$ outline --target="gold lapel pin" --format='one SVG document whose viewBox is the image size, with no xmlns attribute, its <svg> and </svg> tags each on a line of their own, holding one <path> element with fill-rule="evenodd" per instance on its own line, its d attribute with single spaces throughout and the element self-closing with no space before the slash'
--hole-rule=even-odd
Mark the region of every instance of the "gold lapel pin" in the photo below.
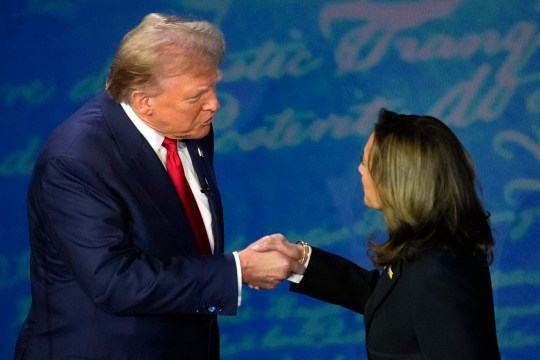
<svg viewBox="0 0 540 360">
<path fill-rule="evenodd" d="M 390 279 L 394 278 L 393 277 L 393 272 L 391 266 L 389 266 L 387 272 Z"/>
</svg>

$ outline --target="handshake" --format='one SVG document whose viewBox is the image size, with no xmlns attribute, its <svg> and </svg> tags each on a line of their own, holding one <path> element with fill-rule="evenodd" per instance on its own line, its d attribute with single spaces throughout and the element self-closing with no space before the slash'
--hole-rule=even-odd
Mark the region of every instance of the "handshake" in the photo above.
<svg viewBox="0 0 540 360">
<path fill-rule="evenodd" d="M 292 244 L 281 234 L 266 235 L 250 245 L 243 250 L 238 252 L 241 267 L 242 277 L 242 282 L 256 289 L 272 289 L 277 286 L 280 282 L 294 274 L 303 274 L 305 270 L 304 264 L 307 257 L 307 246 L 303 244 Z"/>
</svg>

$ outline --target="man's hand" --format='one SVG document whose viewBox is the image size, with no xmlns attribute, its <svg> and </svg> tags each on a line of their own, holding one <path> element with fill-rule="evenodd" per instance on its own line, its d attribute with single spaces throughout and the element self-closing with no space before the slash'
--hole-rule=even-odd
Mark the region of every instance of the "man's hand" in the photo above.
<svg viewBox="0 0 540 360">
<path fill-rule="evenodd" d="M 265 236 L 238 253 L 239 255 L 242 274 L 242 281 L 254 288 L 271 289 L 275 287 L 283 280 L 290 276 L 292 273 L 303 274 L 305 268 L 296 259 L 298 256 L 292 251 L 286 252 L 284 244 L 289 242 L 280 234 Z M 266 240 L 272 246 L 281 243 L 283 252 L 269 249 L 262 247 L 256 251 L 251 247 Z"/>
<path fill-rule="evenodd" d="M 265 236 L 253 243 L 249 247 L 253 250 L 258 252 L 277 251 L 295 260 L 300 261 L 303 253 L 302 245 L 294 244 L 289 243 L 287 239 L 283 235 L 279 234 L 275 234 L 273 235 Z"/>
</svg>

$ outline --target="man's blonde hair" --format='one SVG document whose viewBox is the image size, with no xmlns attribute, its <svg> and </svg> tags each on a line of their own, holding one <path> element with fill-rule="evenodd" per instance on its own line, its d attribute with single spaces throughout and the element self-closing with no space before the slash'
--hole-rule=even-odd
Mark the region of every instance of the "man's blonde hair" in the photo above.
<svg viewBox="0 0 540 360">
<path fill-rule="evenodd" d="M 163 81 L 169 76 L 178 75 L 195 65 L 212 66 L 217 68 L 224 58 L 225 44 L 221 31 L 211 24 L 205 21 L 187 21 L 171 15 L 152 13 L 144 17 L 140 24 L 125 35 L 113 60 L 106 84 L 106 88 L 109 94 L 115 101 L 129 103 L 129 99 L 133 90 L 141 89 L 150 93 L 159 94 L 162 90 Z"/>
</svg>

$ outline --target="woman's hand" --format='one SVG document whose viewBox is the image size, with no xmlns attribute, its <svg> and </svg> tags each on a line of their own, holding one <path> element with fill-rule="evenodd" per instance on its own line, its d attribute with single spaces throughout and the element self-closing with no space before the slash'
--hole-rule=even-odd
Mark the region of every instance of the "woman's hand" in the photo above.
<svg viewBox="0 0 540 360">
<path fill-rule="evenodd" d="M 298 261 L 299 257 L 296 251 L 295 245 L 289 244 L 285 237 L 280 234 L 274 234 L 265 236 L 244 249 L 238 252 L 242 273 L 242 281 L 255 289 L 271 289 L 275 287 L 282 281 L 294 274 L 303 274 L 306 268 Z"/>
<path fill-rule="evenodd" d="M 302 260 L 304 256 L 304 245 L 300 244 L 293 244 L 289 243 L 287 239 L 283 235 L 279 234 L 274 235 L 266 236 L 253 243 L 248 247 L 253 250 L 259 252 L 277 251 L 286 256 L 298 262 Z M 303 274 L 303 270 L 302 272 L 299 274 Z"/>
</svg>

